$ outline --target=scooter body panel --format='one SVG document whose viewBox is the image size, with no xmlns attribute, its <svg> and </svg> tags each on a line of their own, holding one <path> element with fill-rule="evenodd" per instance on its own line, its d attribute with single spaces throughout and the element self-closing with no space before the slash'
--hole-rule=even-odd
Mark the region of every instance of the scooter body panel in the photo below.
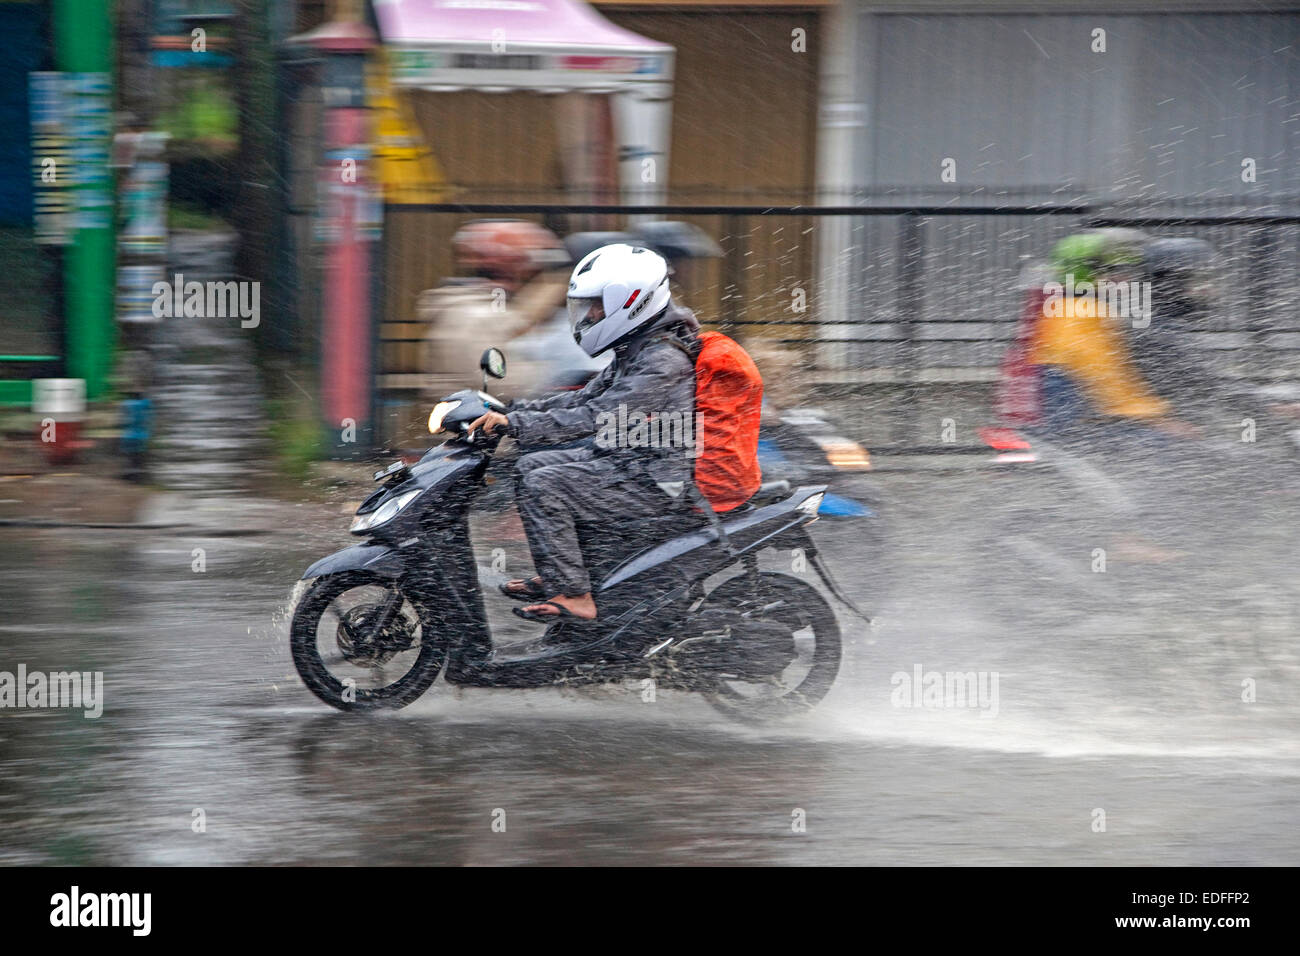
<svg viewBox="0 0 1300 956">
<path fill-rule="evenodd" d="M 666 574 L 675 583 L 683 583 L 703 578 L 735 562 L 740 554 L 761 548 L 790 529 L 810 522 L 812 517 L 798 510 L 798 505 L 811 495 L 825 492 L 825 485 L 800 487 L 786 500 L 757 508 L 733 519 L 722 521 L 731 549 L 730 553 L 716 541 L 714 530 L 708 527 L 685 534 L 644 550 L 628 558 L 600 583 L 597 593 L 606 595 L 629 586 L 641 587 L 644 577 Z"/>
<path fill-rule="evenodd" d="M 351 571 L 368 571 L 388 577 L 399 577 L 406 566 L 397 550 L 385 544 L 368 543 L 349 547 L 333 553 L 317 561 L 304 571 L 301 576 L 302 580 Z"/>
</svg>

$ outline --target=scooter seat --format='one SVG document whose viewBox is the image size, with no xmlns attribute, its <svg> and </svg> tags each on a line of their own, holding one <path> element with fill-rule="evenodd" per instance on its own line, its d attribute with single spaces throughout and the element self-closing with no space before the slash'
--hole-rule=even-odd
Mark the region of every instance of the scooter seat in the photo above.
<svg viewBox="0 0 1300 956">
<path fill-rule="evenodd" d="M 783 500 L 791 496 L 793 490 L 789 480 L 777 480 L 769 482 L 762 483 L 747 503 L 756 506 L 761 506 Z"/>
<path fill-rule="evenodd" d="M 683 507 L 654 517 L 629 519 L 608 518 L 596 523 L 578 522 L 579 538 L 588 570 L 595 580 L 600 580 L 617 567 L 629 556 L 643 550 L 708 527 L 708 521 L 703 514 Z M 788 499 L 794 491 L 788 480 L 765 482 L 748 501 L 734 509 L 718 515 L 725 520 L 749 513 L 760 507 Z"/>
</svg>

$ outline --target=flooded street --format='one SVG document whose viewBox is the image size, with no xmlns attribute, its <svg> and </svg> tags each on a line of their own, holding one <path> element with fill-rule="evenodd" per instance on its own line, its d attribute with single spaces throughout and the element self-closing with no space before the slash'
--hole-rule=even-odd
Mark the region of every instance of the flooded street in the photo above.
<svg viewBox="0 0 1300 956">
<path fill-rule="evenodd" d="M 664 691 L 648 704 L 635 684 L 585 692 L 434 689 L 405 711 L 361 717 L 335 713 L 303 689 L 289 658 L 285 626 L 295 579 L 314 558 L 347 543 L 346 518 L 280 506 L 280 529 L 239 537 L 183 532 L 0 528 L 5 669 L 103 671 L 105 704 L 98 720 L 70 710 L 7 710 L 0 720 L 0 862 L 100 864 L 314 863 L 1289 864 L 1300 858 L 1300 661 L 1295 648 L 1294 487 L 1252 459 L 1265 502 L 1240 485 L 1174 540 L 1147 540 L 1130 527 L 1070 522 L 1092 514 L 1043 470 L 882 472 L 843 486 L 880 500 L 882 530 L 826 518 L 811 529 L 849 592 L 880 619 L 872 632 L 839 607 L 845 665 L 831 694 L 810 717 L 766 729 L 733 724 L 693 697 Z M 899 691 L 901 676 L 972 671 L 997 680 L 974 706 L 930 706 Z M 485 573 L 498 529 L 480 521 L 476 546 Z M 489 587 L 489 616 L 499 625 L 509 604 Z M 1040 515 L 1034 529 L 1015 525 L 1017 506 Z M 1094 572 L 1094 547 L 1107 548 L 1106 572 Z"/>
</svg>

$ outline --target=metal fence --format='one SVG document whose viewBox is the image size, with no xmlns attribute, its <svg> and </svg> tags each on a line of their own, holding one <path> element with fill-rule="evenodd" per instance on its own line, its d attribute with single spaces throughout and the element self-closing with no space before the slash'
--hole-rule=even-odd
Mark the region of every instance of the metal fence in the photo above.
<svg viewBox="0 0 1300 956">
<path fill-rule="evenodd" d="M 1023 294 L 1018 281 L 1026 263 L 1044 257 L 1059 238 L 1089 226 L 1128 226 L 1159 236 L 1190 236 L 1208 240 L 1220 254 L 1222 279 L 1217 312 L 1195 336 L 1217 372 L 1230 377 L 1277 378 L 1300 375 L 1300 214 L 1227 209 L 1194 214 L 1143 214 L 1085 204 L 909 205 L 900 197 L 883 203 L 808 206 L 712 205 L 609 206 L 543 203 L 392 205 L 386 207 L 383 302 L 388 370 L 417 372 L 413 350 L 401 351 L 403 341 L 420 337 L 414 311 L 415 296 L 451 272 L 448 238 L 464 221 L 487 216 L 512 216 L 539 221 L 561 234 L 586 228 L 623 228 L 637 216 L 693 221 L 720 242 L 725 256 L 698 266 L 686 298 L 703 320 L 745 339 L 755 336 L 799 351 L 806 374 L 821 382 L 872 383 L 982 382 L 992 380 L 1018 320 Z"/>
</svg>

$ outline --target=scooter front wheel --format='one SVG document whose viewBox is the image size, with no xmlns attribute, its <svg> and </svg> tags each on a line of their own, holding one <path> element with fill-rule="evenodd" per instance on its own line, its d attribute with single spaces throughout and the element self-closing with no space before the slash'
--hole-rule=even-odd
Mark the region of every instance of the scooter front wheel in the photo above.
<svg viewBox="0 0 1300 956">
<path fill-rule="evenodd" d="M 393 581 L 367 572 L 353 571 L 321 577 L 312 585 L 296 607 L 291 624 L 290 641 L 294 666 L 308 689 L 327 704 L 347 712 L 404 707 L 423 694 L 436 679 L 446 661 L 446 642 L 437 640 L 418 609 Z"/>
</svg>

